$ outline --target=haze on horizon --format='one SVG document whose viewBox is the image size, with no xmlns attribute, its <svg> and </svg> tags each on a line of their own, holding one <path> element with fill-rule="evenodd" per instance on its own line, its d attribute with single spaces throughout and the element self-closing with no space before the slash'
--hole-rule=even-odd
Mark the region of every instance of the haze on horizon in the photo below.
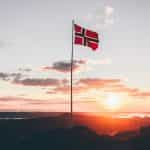
<svg viewBox="0 0 150 150">
<path fill-rule="evenodd" d="M 150 70 L 149 66 L 150 62 L 150 48 L 149 44 L 150 34 L 150 22 L 149 18 L 150 10 L 149 8 L 150 2 L 147 0 L 140 1 L 134 0 L 121 1 L 117 0 L 100 1 L 96 0 L 91 1 L 87 0 L 77 1 L 62 0 L 61 2 L 57 0 L 53 1 L 43 0 L 1 0 L 0 3 L 0 89 L 0 111 L 49 111 L 53 112 L 70 111 L 70 93 L 70 68 L 71 38 L 71 22 L 73 18 L 76 23 L 98 32 L 100 37 L 100 48 L 94 53 L 88 48 L 80 46 L 74 46 L 75 56 L 75 60 L 73 68 L 74 90 L 74 111 L 85 112 L 148 112 L 150 105 Z"/>
</svg>

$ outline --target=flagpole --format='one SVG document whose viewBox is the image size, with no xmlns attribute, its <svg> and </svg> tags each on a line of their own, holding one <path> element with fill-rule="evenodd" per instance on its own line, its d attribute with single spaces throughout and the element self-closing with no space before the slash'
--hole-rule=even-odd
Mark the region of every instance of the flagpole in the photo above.
<svg viewBox="0 0 150 150">
<path fill-rule="evenodd" d="M 70 95 L 70 105 L 71 103 L 70 107 L 71 117 L 71 122 L 73 119 L 73 64 L 74 50 L 74 38 L 73 34 L 74 30 L 74 20 L 72 20 L 72 45 L 71 58 L 71 72 L 70 76 L 71 74 L 70 78 L 71 82 Z"/>
</svg>

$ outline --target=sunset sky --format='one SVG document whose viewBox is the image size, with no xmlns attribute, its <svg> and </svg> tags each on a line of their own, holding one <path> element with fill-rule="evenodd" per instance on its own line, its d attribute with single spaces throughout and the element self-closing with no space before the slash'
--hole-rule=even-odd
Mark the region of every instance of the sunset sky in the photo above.
<svg viewBox="0 0 150 150">
<path fill-rule="evenodd" d="M 74 111 L 91 112 L 108 112 L 112 111 L 119 112 L 148 112 L 150 107 L 150 58 L 149 60 L 150 52 L 150 21 L 149 17 L 150 11 L 150 2 L 147 0 L 140 1 L 136 0 L 128 0 L 124 1 L 116 0 L 91 0 L 73 0 L 54 0 L 1 0 L 0 3 L 0 111 L 70 111 L 70 69 L 71 39 L 72 18 L 78 24 L 91 29 L 99 33 L 100 41 L 99 49 L 94 52 L 89 48 L 77 45 L 74 45 L 74 51 L 75 53 L 73 71 L 74 93 L 73 97 L 74 103 Z"/>
</svg>

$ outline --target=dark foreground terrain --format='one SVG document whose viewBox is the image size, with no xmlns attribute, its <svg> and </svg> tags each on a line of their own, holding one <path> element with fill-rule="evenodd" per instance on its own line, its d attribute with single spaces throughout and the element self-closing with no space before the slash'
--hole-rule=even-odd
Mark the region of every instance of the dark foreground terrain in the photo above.
<svg viewBox="0 0 150 150">
<path fill-rule="evenodd" d="M 43 118 L 19 120 L 0 120 L 0 149 L 5 150 L 150 150 L 150 127 L 142 127 L 138 133 L 133 131 L 129 132 L 120 133 L 113 136 L 103 135 L 97 134 L 92 130 L 84 126 L 75 124 L 72 126 L 68 121 L 68 116 L 63 115 L 65 116 L 53 117 L 48 118 L 48 117 Z"/>
</svg>

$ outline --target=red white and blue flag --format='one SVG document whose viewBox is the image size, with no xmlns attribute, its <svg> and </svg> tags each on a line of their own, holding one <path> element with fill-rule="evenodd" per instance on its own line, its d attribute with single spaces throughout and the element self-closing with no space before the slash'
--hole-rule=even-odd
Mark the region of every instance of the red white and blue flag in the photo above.
<svg viewBox="0 0 150 150">
<path fill-rule="evenodd" d="M 89 47 L 94 51 L 98 48 L 99 44 L 99 40 L 98 33 L 90 30 L 88 29 L 86 29 L 76 24 L 74 24 L 75 35 L 74 42 L 76 44 L 85 46 Z"/>
</svg>

